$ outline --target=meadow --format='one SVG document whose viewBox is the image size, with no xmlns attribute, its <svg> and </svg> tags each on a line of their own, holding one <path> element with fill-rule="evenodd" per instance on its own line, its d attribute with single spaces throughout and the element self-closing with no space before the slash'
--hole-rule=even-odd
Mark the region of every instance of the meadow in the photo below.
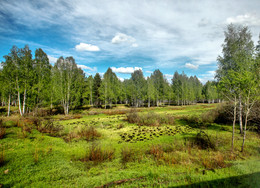
<svg viewBox="0 0 260 188">
<path fill-rule="evenodd" d="M 212 111 L 220 104 L 200 104 L 185 106 L 171 106 L 133 109 L 120 105 L 111 109 L 99 109 L 95 108 L 85 109 L 66 115 L 57 115 L 38 117 L 31 116 L 21 117 L 17 115 L 1 118 L 0 141 L 0 187 L 187 187 L 260 187 L 260 147 L 259 134 L 249 130 L 247 134 L 246 146 L 244 152 L 240 152 L 242 142 L 242 138 L 237 127 L 235 135 L 235 142 L 234 151 L 231 153 L 231 146 L 232 126 L 227 124 L 218 124 L 211 121 Z"/>
</svg>

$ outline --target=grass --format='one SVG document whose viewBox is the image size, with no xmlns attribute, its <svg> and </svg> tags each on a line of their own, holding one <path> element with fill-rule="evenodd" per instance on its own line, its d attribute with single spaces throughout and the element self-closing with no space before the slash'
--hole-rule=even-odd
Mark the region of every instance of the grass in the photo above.
<svg viewBox="0 0 260 188">
<path fill-rule="evenodd" d="M 2 118 L 5 131 L 5 135 L 0 141 L 0 182 L 6 187 L 95 187 L 105 185 L 112 182 L 112 186 L 133 187 L 170 187 L 190 185 L 195 186 L 211 185 L 216 187 L 220 186 L 229 187 L 260 187 L 258 179 L 260 164 L 259 150 L 260 141 L 258 134 L 248 131 L 248 140 L 246 140 L 246 149 L 244 153 L 239 152 L 242 142 L 242 138 L 239 134 L 239 129 L 236 130 L 235 147 L 235 153 L 230 153 L 231 139 L 231 131 L 230 126 L 211 123 L 203 127 L 203 134 L 200 128 L 192 126 L 181 118 L 188 116 L 198 116 L 218 106 L 204 104 L 198 105 L 178 107 L 142 108 L 137 112 L 139 116 L 146 117 L 146 114 L 153 113 L 157 116 L 169 115 L 174 117 L 174 125 L 165 123 L 155 126 L 138 125 L 128 122 L 126 114 L 130 112 L 129 108 L 120 107 L 107 110 L 93 109 L 83 111 L 81 115 L 73 115 L 69 118 L 58 115 L 51 117 L 55 120 L 49 125 L 47 120 L 41 119 L 42 124 L 37 127 L 27 119 L 26 121 L 14 116 Z M 128 180 L 121 184 L 115 184 L 120 180 Z M 68 143 L 65 138 L 71 137 Z M 91 115 L 90 111 L 98 111 Z M 45 130 L 40 132 L 41 128 Z"/>
</svg>

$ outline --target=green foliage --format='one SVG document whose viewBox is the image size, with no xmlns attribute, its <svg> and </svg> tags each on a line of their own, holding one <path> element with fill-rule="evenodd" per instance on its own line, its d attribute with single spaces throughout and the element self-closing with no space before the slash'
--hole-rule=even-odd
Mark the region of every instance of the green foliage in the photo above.
<svg viewBox="0 0 260 188">
<path fill-rule="evenodd" d="M 99 73 L 96 73 L 96 74 L 93 81 L 93 90 L 94 96 L 93 100 L 94 98 L 94 103 L 96 106 L 100 106 L 101 105 L 100 100 L 100 89 L 99 89 L 101 86 L 102 81 L 100 76 Z"/>
<path fill-rule="evenodd" d="M 235 150 L 233 154 L 228 150 L 230 145 L 230 129 L 222 130 L 222 125 L 216 124 L 204 131 L 216 145 L 216 150 L 210 149 L 202 149 L 193 143 L 199 129 L 192 129 L 188 132 L 180 131 L 176 134 L 168 135 L 166 130 L 181 130 L 189 126 L 177 119 L 186 114 L 201 114 L 217 106 L 205 104 L 180 107 L 170 107 L 143 109 L 139 114 L 152 111 L 163 116 L 166 113 L 176 116 L 175 125 L 153 127 L 139 126 L 126 123 L 124 115 L 110 114 L 84 115 L 79 119 L 69 119 L 64 115 L 54 116 L 55 122 L 64 126 L 63 134 L 80 131 L 87 124 L 95 126 L 102 135 L 97 141 L 97 146 L 83 139 L 79 139 L 74 142 L 64 142 L 63 137 L 52 137 L 47 133 L 39 133 L 33 125 L 30 132 L 26 132 L 26 137 L 20 137 L 22 123 L 29 124 L 33 123 L 32 118 L 8 117 L 3 118 L 6 129 L 6 136 L 0 140 L 0 160 L 3 153 L 4 162 L 1 167 L 0 181 L 3 186 L 22 187 L 58 187 L 62 186 L 95 187 L 127 179 L 144 178 L 130 183 L 125 182 L 120 186 L 129 187 L 143 187 L 160 186 L 165 187 L 182 186 L 191 184 L 200 185 L 206 182 L 211 185 L 219 185 L 223 180 L 227 186 L 231 186 L 229 179 L 236 176 L 239 182 L 246 187 L 257 187 L 256 177 L 259 167 L 259 153 L 256 147 L 259 143 L 259 139 L 256 133 L 248 131 L 247 147 L 244 153 L 238 151 L 239 143 L 235 144 Z M 160 136 L 137 142 L 119 143 L 121 139 L 120 134 L 138 132 L 143 129 L 147 136 L 158 128 L 166 132 Z M 124 124 L 123 128 L 119 129 L 115 128 L 120 124 Z M 94 109 L 98 111 L 113 111 L 102 109 Z M 242 178 L 242 176 L 253 177 L 252 179 Z M 122 106 L 116 108 L 130 110 Z M 20 119 L 20 123 L 16 125 L 16 119 Z M 104 126 L 110 122 L 110 127 Z M 237 131 L 236 136 L 240 137 Z"/>
<path fill-rule="evenodd" d="M 127 114 L 127 121 L 130 123 L 135 123 L 140 126 L 160 126 L 164 124 L 173 125 L 174 125 L 175 121 L 174 122 L 174 117 L 170 115 L 163 115 L 157 114 L 153 112 L 149 112 L 146 114 L 139 114 L 135 111 L 131 112 L 132 113 Z"/>
</svg>

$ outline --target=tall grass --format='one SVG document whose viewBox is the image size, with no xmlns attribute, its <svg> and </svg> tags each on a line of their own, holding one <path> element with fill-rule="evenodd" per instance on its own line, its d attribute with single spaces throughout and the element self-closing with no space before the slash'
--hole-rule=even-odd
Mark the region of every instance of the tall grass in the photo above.
<svg viewBox="0 0 260 188">
<path fill-rule="evenodd" d="M 5 137 L 6 133 L 6 129 L 3 125 L 3 122 L 1 118 L 0 121 L 0 139 L 3 139 Z"/>
<path fill-rule="evenodd" d="M 113 148 L 109 148 L 103 149 L 96 143 L 92 143 L 89 148 L 86 154 L 86 156 L 80 161 L 87 162 L 93 162 L 95 164 L 101 163 L 105 161 L 111 161 L 114 157 L 115 149 Z"/>
<path fill-rule="evenodd" d="M 130 123 L 134 123 L 140 126 L 160 126 L 163 124 L 173 125 L 175 124 L 174 117 L 170 115 L 166 114 L 160 115 L 162 114 L 157 114 L 153 112 L 149 112 L 145 114 L 139 114 L 135 111 L 130 112 L 132 113 L 127 114 L 127 121 Z"/>
</svg>

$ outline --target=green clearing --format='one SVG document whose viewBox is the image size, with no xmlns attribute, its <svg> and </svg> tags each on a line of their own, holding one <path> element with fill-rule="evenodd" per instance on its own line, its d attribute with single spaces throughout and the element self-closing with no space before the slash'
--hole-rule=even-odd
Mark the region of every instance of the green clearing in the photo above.
<svg viewBox="0 0 260 188">
<path fill-rule="evenodd" d="M 217 107 L 215 104 L 202 104 L 180 107 L 140 108 L 138 113 L 140 116 L 151 113 L 162 115 L 169 114 L 175 118 L 174 125 L 163 124 L 159 126 L 139 126 L 133 123 L 131 124 L 126 121 L 126 112 L 131 112 L 128 108 L 121 106 L 110 110 L 98 109 L 82 110 L 81 115 L 60 116 L 62 115 L 53 116 L 54 125 L 60 124 L 65 127 L 54 134 L 40 132 L 34 128 L 30 128 L 30 121 L 21 118 L 17 126 L 18 117 L 3 118 L 3 124 L 6 128 L 6 136 L 0 140 L 1 147 L 0 154 L 1 161 L 0 174 L 0 184 L 4 187 L 96 187 L 108 184 L 112 187 L 171 187 L 180 186 L 203 187 L 260 187 L 259 179 L 260 175 L 260 138 L 256 133 L 248 131 L 245 151 L 241 154 L 240 149 L 242 142 L 242 137 L 237 129 L 235 137 L 235 153 L 230 153 L 231 139 L 231 126 L 212 123 L 202 128 L 216 148 L 203 149 L 198 145 L 194 144 L 194 139 L 201 129 L 188 124 L 183 120 L 181 120 L 182 116 L 190 116 L 199 115 Z M 90 126 L 98 133 L 96 137 L 91 138 L 87 141 L 82 135 L 84 130 L 88 130 Z M 97 156 L 90 152 L 91 147 L 95 149 Z M 103 159 L 93 160 L 100 157 Z M 79 119 L 68 119 L 73 117 Z"/>
</svg>

